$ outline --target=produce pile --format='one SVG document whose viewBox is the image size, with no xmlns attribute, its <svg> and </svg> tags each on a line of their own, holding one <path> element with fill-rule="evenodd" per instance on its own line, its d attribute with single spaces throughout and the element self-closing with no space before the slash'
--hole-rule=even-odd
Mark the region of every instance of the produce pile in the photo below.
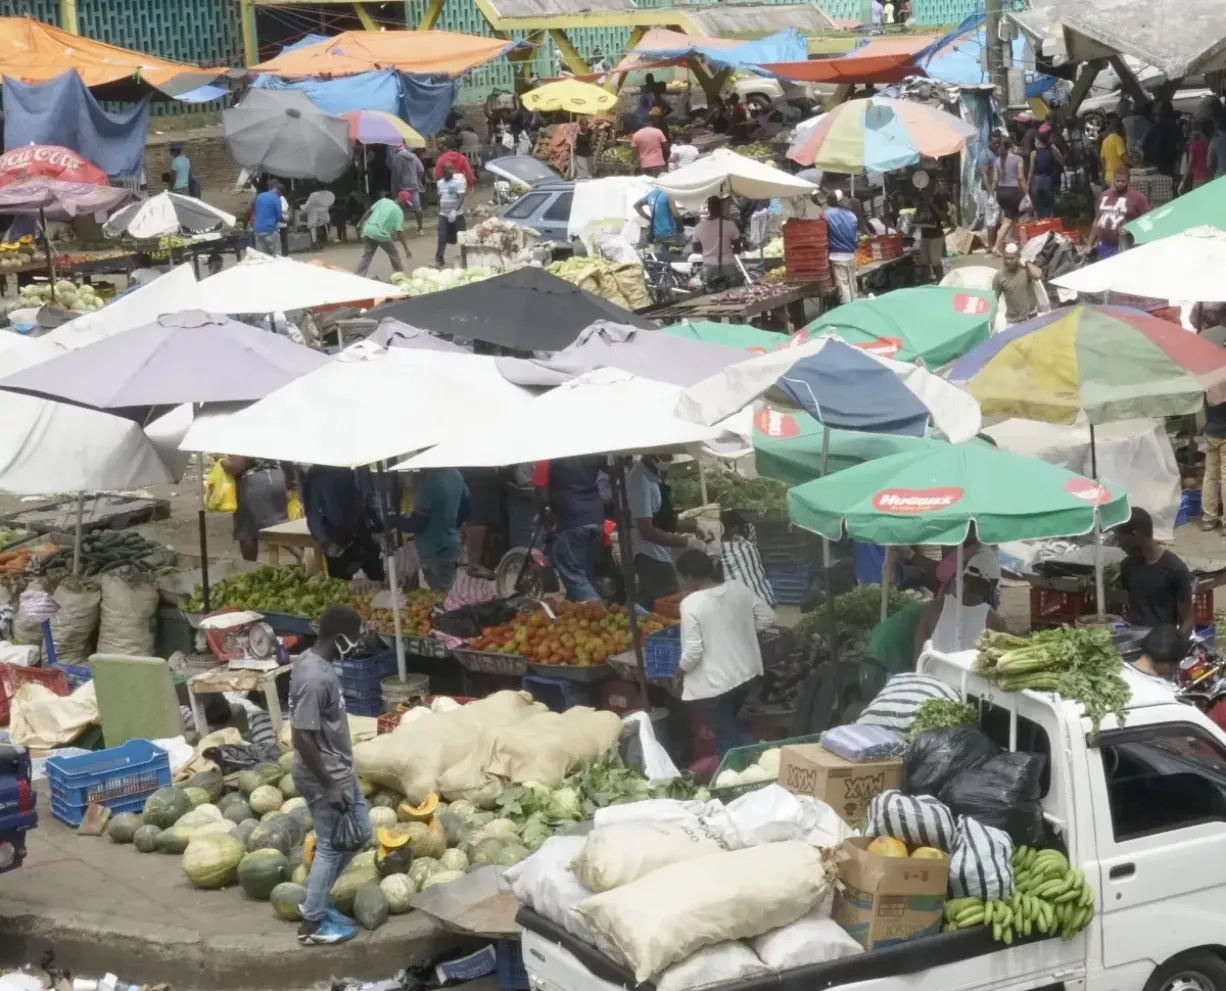
<svg viewBox="0 0 1226 991">
<path fill-rule="evenodd" d="M 32 235 L 26 235 L 13 242 L 6 241 L 0 242 L 0 272 L 11 272 L 16 271 L 35 261 L 37 257 L 37 248 Z"/>
<path fill-rule="evenodd" d="M 943 911 L 944 931 L 991 925 L 995 940 L 1010 946 L 1016 937 L 1030 936 L 1034 931 L 1051 935 L 1058 933 L 1067 941 L 1085 928 L 1095 915 L 1095 890 L 1079 869 L 1071 867 L 1065 856 L 1056 850 L 1018 846 L 1012 856 L 1014 891 L 1009 899 L 985 901 L 977 896 L 948 900 Z"/>
<path fill-rule="evenodd" d="M 912 739 L 924 732 L 961 726 L 972 726 L 978 723 L 978 714 L 974 705 L 940 698 L 933 698 L 922 702 L 917 708 L 907 738 Z"/>
<path fill-rule="evenodd" d="M 761 477 L 750 479 L 731 472 L 709 471 L 706 478 L 707 502 L 718 503 L 722 508 L 742 510 L 763 515 L 773 515 L 787 519 L 786 495 L 789 486 L 776 480 Z M 678 512 L 703 505 L 701 484 L 698 475 L 669 478 L 670 499 Z M 781 342 L 787 340 L 781 335 Z"/>
<path fill-rule="evenodd" d="M 620 144 L 613 144 L 605 149 L 599 156 L 598 161 L 605 164 L 628 166 L 633 165 L 634 161 L 632 150 L 628 145 Z"/>
<path fill-rule="evenodd" d="M 781 757 L 781 748 L 776 747 L 765 750 L 758 758 L 756 762 L 739 772 L 730 768 L 721 771 L 712 783 L 714 789 L 723 789 L 742 785 L 772 782 L 778 780 Z"/>
<path fill-rule="evenodd" d="M 549 264 L 546 268 L 550 273 L 604 298 L 626 309 L 640 309 L 650 305 L 651 300 L 647 291 L 642 264 L 634 262 L 615 263 L 596 256 L 570 258 Z"/>
<path fill-rule="evenodd" d="M 746 285 L 726 290 L 708 297 L 708 303 L 733 303 L 746 304 L 770 299 L 778 293 L 769 285 L 757 285 Z"/>
<path fill-rule="evenodd" d="M 1096 733 L 1105 715 L 1114 714 L 1118 726 L 1123 727 L 1131 692 L 1122 675 L 1123 660 L 1108 629 L 1101 627 L 1060 627 L 1035 631 L 1026 637 L 991 631 L 984 632 L 977 644 L 979 653 L 973 669 L 991 683 L 1006 691 L 1028 690 L 1053 692 L 1082 705 Z"/>
<path fill-rule="evenodd" d="M 433 629 L 433 610 L 445 600 L 447 593 L 425 589 L 416 589 L 401 593 L 401 625 L 403 634 L 414 636 L 428 636 Z M 375 608 L 372 603 L 378 592 L 373 590 L 354 595 L 351 604 L 368 625 L 372 625 L 382 634 L 391 635 L 395 632 L 393 612 L 388 608 Z"/>
<path fill-rule="evenodd" d="M 611 656 L 631 647 L 628 614 L 617 603 L 606 607 L 598 602 L 575 603 L 562 601 L 552 605 L 557 619 L 552 619 L 541 609 L 521 613 L 511 622 L 500 626 L 484 628 L 481 635 L 468 643 L 471 649 L 522 656 L 536 663 L 585 667 L 604 663 Z M 652 613 L 640 618 L 638 624 L 640 635 L 645 637 L 678 621 Z"/>
<path fill-rule="evenodd" d="M 25 529 L 18 527 L 10 527 L 0 525 L 0 549 L 7 547 L 12 544 L 26 540 L 32 536 L 31 532 Z"/>
<path fill-rule="evenodd" d="M 773 157 L 775 153 L 771 144 L 761 141 L 752 141 L 734 148 L 735 151 L 747 157 L 759 159 L 769 159 Z"/>
<path fill-rule="evenodd" d="M 91 576 L 110 572 L 122 567 L 131 567 L 150 574 L 165 564 L 162 545 L 148 540 L 133 530 L 102 530 L 87 533 L 82 538 L 80 575 Z M 58 549 L 42 560 L 41 567 L 44 573 L 60 568 L 71 569 L 73 564 L 74 548 L 70 546 Z"/>
<path fill-rule="evenodd" d="M 398 272 L 391 273 L 391 283 L 408 296 L 418 296 L 454 288 L 474 282 L 479 282 L 498 274 L 491 269 L 478 267 L 464 268 L 447 268 L 439 269 L 424 267 L 415 269 L 411 276 Z"/>
<path fill-rule="evenodd" d="M 99 309 L 104 305 L 104 301 L 98 297 L 93 287 L 89 285 L 78 286 L 69 280 L 61 279 L 52 286 L 48 284 L 28 284 L 19 289 L 19 306 L 35 307 L 54 302 L 74 312 L 83 313 Z"/>
<path fill-rule="evenodd" d="M 538 240 L 538 233 L 513 222 L 494 217 L 482 221 L 471 230 L 470 235 L 475 242 L 484 246 L 496 248 L 503 254 L 514 255 Z"/>
<path fill-rule="evenodd" d="M 851 648 L 862 649 L 869 634 L 880 622 L 881 586 L 869 585 L 858 585 L 834 598 L 836 631 L 841 651 L 845 653 Z M 829 629 L 826 609 L 819 609 L 803 615 L 791 630 L 798 644 L 818 636 L 828 639 Z M 888 593 L 887 616 L 893 615 L 906 607 L 919 601 L 919 594 L 909 591 L 903 591 L 891 586 Z"/>
<path fill-rule="evenodd" d="M 763 248 L 761 253 L 768 258 L 780 258 L 784 257 L 784 242 L 782 236 L 777 236 L 770 239 Z"/>
<path fill-rule="evenodd" d="M 323 572 L 310 577 L 299 567 L 265 565 L 250 572 L 225 578 L 210 587 L 210 602 L 214 607 L 229 606 L 235 609 L 262 612 L 276 612 L 315 618 L 330 604 L 351 604 L 353 597 L 348 583 L 340 579 L 331 579 Z M 198 585 L 182 608 L 186 611 L 199 611 L 202 607 L 202 590 Z"/>
<path fill-rule="evenodd" d="M 48 555 L 58 552 L 59 548 L 49 542 L 45 542 L 39 547 L 28 547 L 0 552 L 0 576 L 12 576 L 23 575 L 30 571 L 32 562 L 39 561 Z"/>
<path fill-rule="evenodd" d="M 358 780 L 370 808 L 372 838 L 332 886 L 329 901 L 336 910 L 353 917 L 368 930 L 378 929 L 390 915 L 408 912 L 415 893 L 454 880 L 481 865 L 511 866 L 541 846 L 559 827 L 590 817 L 597 808 L 653 797 L 706 799 L 706 792 L 685 778 L 655 787 L 623 765 L 615 751 L 603 759 L 580 764 L 558 789 L 532 781 L 505 791 L 494 806 L 485 810 L 465 800 L 448 804 L 432 794 L 415 807 L 398 792 Z M 180 786 L 161 788 L 148 797 L 141 814 L 124 813 L 113 816 L 106 831 L 112 843 L 133 845 L 138 852 L 179 855 L 182 871 L 195 886 L 208 891 L 238 884 L 250 899 L 269 902 L 277 917 L 299 922 L 307 877 L 317 846 L 307 801 L 299 796 L 291 773 L 292 754 L 284 754 L 277 763 L 262 764 L 226 778 L 214 771 L 197 773 Z"/>
</svg>

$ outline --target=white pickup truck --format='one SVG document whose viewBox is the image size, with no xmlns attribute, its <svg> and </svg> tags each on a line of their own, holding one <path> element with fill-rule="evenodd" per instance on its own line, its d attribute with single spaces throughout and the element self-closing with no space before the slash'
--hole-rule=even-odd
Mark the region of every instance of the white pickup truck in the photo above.
<svg viewBox="0 0 1226 991">
<path fill-rule="evenodd" d="M 1226 991 L 1226 735 L 1195 708 L 1179 703 L 1166 685 L 1127 669 L 1132 698 L 1123 728 L 1109 718 L 1094 737 L 1078 706 L 1046 693 L 997 691 L 972 672 L 973 651 L 949 655 L 925 652 L 918 670 L 941 679 L 980 706 L 982 729 L 1002 748 L 1045 753 L 1049 758 L 1042 801 L 1046 819 L 1067 845 L 1069 860 L 1082 868 L 1098 892 L 1097 914 L 1088 927 L 1070 941 L 1034 936 L 1004 948 L 984 929 L 951 932 L 720 988 L 724 991 L 817 991 L 853 986 L 861 991 Z M 618 991 L 635 987 L 631 976 L 595 950 L 530 911 L 523 910 L 523 957 L 534 991 Z"/>
</svg>

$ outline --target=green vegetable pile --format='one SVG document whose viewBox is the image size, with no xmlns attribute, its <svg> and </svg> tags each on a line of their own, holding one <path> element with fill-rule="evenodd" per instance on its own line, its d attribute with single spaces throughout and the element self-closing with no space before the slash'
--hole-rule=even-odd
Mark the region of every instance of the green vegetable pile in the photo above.
<svg viewBox="0 0 1226 991">
<path fill-rule="evenodd" d="M 966 725 L 974 725 L 977 721 L 977 711 L 973 705 L 945 699 L 936 698 L 927 700 L 918 706 L 909 735 L 913 738 L 924 732 Z"/>
<path fill-rule="evenodd" d="M 118 531 L 105 530 L 88 533 L 82 539 L 80 575 L 92 576 L 110 572 L 122 567 L 132 567 L 143 572 L 153 572 L 164 563 L 162 559 L 162 547 L 157 543 L 147 540 L 134 530 Z M 49 572 L 55 569 L 72 569 L 74 550 L 71 546 L 54 552 L 42 561 L 43 572 Z"/>
<path fill-rule="evenodd" d="M 1108 630 L 1101 627 L 1061 627 L 1033 632 L 1028 638 L 991 631 L 985 632 L 978 642 L 979 654 L 974 669 L 992 683 L 1007 691 L 1029 690 L 1055 692 L 1067 699 L 1081 704 L 1091 723 L 1096 733 L 1104 716 L 1113 713 L 1119 726 L 1124 726 L 1126 708 L 1131 697 L 1130 690 L 1122 675 L 1123 660 Z"/>
<path fill-rule="evenodd" d="M 747 157 L 768 159 L 774 155 L 774 149 L 770 143 L 759 141 L 754 141 L 733 148 L 735 151 Z"/>
<path fill-rule="evenodd" d="M 776 480 L 763 478 L 748 479 L 730 472 L 710 472 L 707 476 L 707 489 L 708 501 L 719 503 L 724 509 L 737 509 L 787 519 L 786 494 L 789 486 Z M 700 482 L 696 475 L 668 481 L 673 505 L 678 511 L 703 505 Z"/>
<path fill-rule="evenodd" d="M 881 589 L 879 585 L 858 585 L 835 598 L 836 629 L 840 646 L 856 645 L 867 639 L 868 633 L 880 623 Z M 816 636 L 828 637 L 828 611 L 823 607 L 803 615 L 791 630 L 796 643 L 804 643 Z M 919 600 L 918 594 L 910 591 L 903 591 L 891 586 L 888 594 L 887 615 L 891 615 Z"/>
<path fill-rule="evenodd" d="M 28 539 L 31 535 L 30 531 L 20 528 L 4 526 L 0 526 L 0 550 L 12 544 Z"/>
<path fill-rule="evenodd" d="M 348 583 L 340 579 L 331 579 L 322 573 L 309 577 L 299 567 L 266 565 L 245 574 L 231 576 L 210 587 L 210 601 L 213 606 L 229 606 L 236 609 L 284 613 L 316 618 L 329 604 L 350 604 L 352 597 Z M 199 611 L 202 607 L 202 589 L 197 586 L 183 608 L 188 611 Z"/>
</svg>

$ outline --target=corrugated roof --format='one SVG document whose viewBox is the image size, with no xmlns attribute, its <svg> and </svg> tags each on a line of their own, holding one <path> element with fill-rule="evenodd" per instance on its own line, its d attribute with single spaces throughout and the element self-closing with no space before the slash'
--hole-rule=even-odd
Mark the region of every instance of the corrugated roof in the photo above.
<svg viewBox="0 0 1226 991">
<path fill-rule="evenodd" d="M 634 0 L 486 0 L 500 18 L 533 18 L 591 13 L 633 11 L 637 9 Z"/>
<path fill-rule="evenodd" d="M 791 27 L 806 35 L 837 29 L 835 22 L 814 4 L 722 4 L 705 6 L 687 6 L 673 10 L 683 10 L 687 17 L 701 33 L 721 37 L 769 34 Z"/>
</svg>

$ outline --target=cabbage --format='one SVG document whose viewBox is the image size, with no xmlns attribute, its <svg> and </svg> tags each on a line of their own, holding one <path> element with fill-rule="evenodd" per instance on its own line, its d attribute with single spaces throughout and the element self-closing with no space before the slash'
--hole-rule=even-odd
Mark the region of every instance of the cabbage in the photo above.
<svg viewBox="0 0 1226 991">
<path fill-rule="evenodd" d="M 525 824 L 521 834 L 521 839 L 524 845 L 531 851 L 537 850 L 552 833 L 550 827 L 542 820 L 534 817 Z"/>
<path fill-rule="evenodd" d="M 497 863 L 503 849 L 507 844 L 501 839 L 491 837 L 482 840 L 476 845 L 470 858 L 470 862 L 475 865 L 480 864 L 492 864 Z"/>
<path fill-rule="evenodd" d="M 781 748 L 772 748 L 763 752 L 755 763 L 762 768 L 772 777 L 778 777 L 781 755 Z"/>
<path fill-rule="evenodd" d="M 772 781 L 777 777 L 777 771 L 774 776 L 764 768 L 757 764 L 751 765 L 742 772 L 739 780 L 741 784 L 751 784 Z"/>
<path fill-rule="evenodd" d="M 483 829 L 484 834 L 491 837 L 503 836 L 513 838 L 519 835 L 519 830 L 515 822 L 507 818 L 497 818 L 488 823 Z"/>
<path fill-rule="evenodd" d="M 548 808 L 550 816 L 555 820 L 562 821 L 567 820 L 576 821 L 582 818 L 582 810 L 580 798 L 575 789 L 570 787 L 564 787 L 554 791 L 551 795 Z"/>
<path fill-rule="evenodd" d="M 459 800 L 451 803 L 448 811 L 458 819 L 468 825 L 472 825 L 472 818 L 479 813 L 476 807 L 471 801 L 465 800 Z"/>
<path fill-rule="evenodd" d="M 732 769 L 728 769 L 719 773 L 714 782 L 714 787 L 719 788 L 725 788 L 737 786 L 741 783 L 741 777 L 740 773 Z"/>
<path fill-rule="evenodd" d="M 507 867 L 513 866 L 528 856 L 529 852 L 525 847 L 517 843 L 510 843 L 503 847 L 501 852 L 494 861 L 495 864 Z"/>
</svg>

